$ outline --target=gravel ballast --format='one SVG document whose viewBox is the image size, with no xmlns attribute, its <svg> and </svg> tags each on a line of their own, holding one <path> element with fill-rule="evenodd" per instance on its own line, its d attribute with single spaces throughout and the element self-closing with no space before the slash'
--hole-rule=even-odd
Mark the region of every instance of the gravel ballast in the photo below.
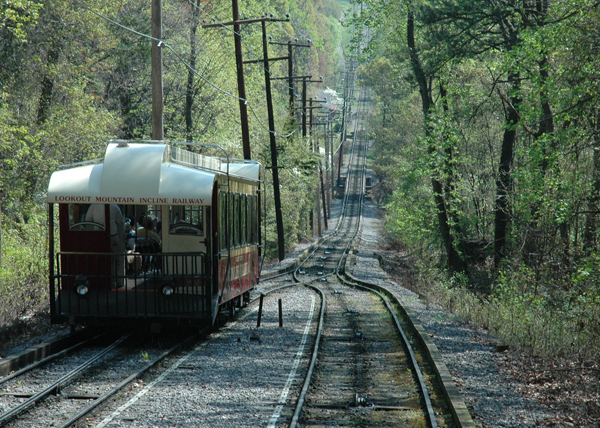
<svg viewBox="0 0 600 428">
<path fill-rule="evenodd" d="M 124 426 L 135 427 L 233 427 L 282 426 L 280 414 L 288 419 L 296 396 L 308 358 L 320 301 L 316 293 L 303 286 L 265 296 L 260 328 L 257 328 L 257 304 L 250 306 L 235 323 L 230 324 L 211 336 L 210 340 L 198 346 L 190 352 L 166 364 L 160 377 L 141 384 L 124 396 L 118 410 L 95 415 L 89 426 L 104 427 Z M 278 298 L 282 299 L 283 327 L 279 327 Z"/>
</svg>

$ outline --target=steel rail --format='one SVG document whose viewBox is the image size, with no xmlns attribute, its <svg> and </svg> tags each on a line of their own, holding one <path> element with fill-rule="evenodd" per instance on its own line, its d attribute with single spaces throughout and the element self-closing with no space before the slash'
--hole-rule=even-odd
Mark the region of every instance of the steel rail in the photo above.
<svg viewBox="0 0 600 428">
<path fill-rule="evenodd" d="M 310 385 L 316 364 L 317 358 L 323 330 L 324 320 L 324 316 L 327 302 L 324 292 L 320 289 L 318 287 L 306 284 L 306 285 L 315 290 L 321 295 L 322 301 L 315 343 L 308 370 L 304 383 L 297 402 L 296 408 L 289 427 L 292 428 L 296 428 Z"/>
<path fill-rule="evenodd" d="M 420 388 L 426 411 L 429 425 L 432 428 L 437 428 L 438 426 L 433 407 L 428 391 L 424 376 L 418 364 L 414 350 L 410 343 L 407 335 L 389 301 L 385 296 L 378 291 L 368 286 L 349 281 L 342 277 L 338 272 L 337 276 L 340 281 L 349 286 L 361 288 L 374 293 L 383 301 L 394 320 L 395 325 L 401 336 L 405 349 L 410 357 L 411 363 Z M 396 304 L 401 305 L 401 303 L 396 299 Z"/>
<path fill-rule="evenodd" d="M 293 417 L 289 426 L 291 428 L 296 428 L 306 399 L 317 361 L 324 325 L 324 316 L 327 304 L 325 295 L 321 289 L 309 283 L 316 281 L 316 279 L 305 282 L 300 281 L 297 275 L 300 269 L 314 254 L 323 244 L 317 246 L 295 270 L 293 274 L 294 280 L 314 289 L 321 295 L 322 301 L 320 315 L 314 347 L 305 380 L 297 402 Z M 342 208 L 339 220 L 333 233 L 329 236 L 327 241 L 338 235 L 345 219 L 348 206 L 350 180 L 348 180 L 348 186 L 345 194 Z M 353 144 L 349 166 L 354 162 L 355 148 Z M 350 244 L 355 238 L 358 231 L 358 226 L 349 242 Z M 337 273 L 337 268 L 331 273 L 322 277 L 326 277 Z M 352 173 L 354 177 L 355 173 L 350 168 L 348 172 L 348 176 Z M 348 247 L 347 246 L 340 258 L 343 259 Z M 362 208 L 359 206 L 359 219 L 362 213 Z M 348 224 L 346 227 L 352 226 Z"/>
<path fill-rule="evenodd" d="M 423 374 L 417 362 L 415 353 L 401 324 L 388 299 L 376 290 L 363 285 L 350 282 L 341 276 L 340 272 L 344 273 L 346 260 L 350 247 L 354 242 L 361 228 L 364 203 L 364 188 L 365 165 L 358 165 L 359 158 L 355 166 L 360 170 L 359 174 L 355 168 L 350 168 L 347 174 L 348 178 L 352 173 L 352 180 L 348 179 L 341 215 L 335 230 L 329 238 L 339 234 L 341 226 L 347 215 L 351 180 L 354 182 L 354 192 L 359 189 L 357 204 L 352 204 L 353 208 L 358 206 L 358 222 L 355 226 L 353 233 L 340 257 L 337 269 L 333 272 L 342 283 L 352 286 L 356 286 L 375 293 L 381 298 L 392 317 L 411 362 L 424 403 L 424 411 L 426 415 L 428 425 L 432 428 L 438 427 L 434 411 Z M 321 315 L 316 339 L 312 357 L 302 390 L 300 394 L 292 420 L 289 427 L 296 428 L 308 391 L 316 363 L 323 325 L 323 316 Z M 293 275 L 295 280 L 300 282 L 297 276 L 299 270 L 314 254 L 323 245 L 319 245 L 311 253 L 294 271 Z M 326 306 L 325 296 L 319 288 L 308 284 L 316 280 L 311 280 L 302 284 L 317 290 L 322 295 L 323 303 L 321 309 L 322 315 Z M 355 153 L 358 149 L 353 145 L 349 166 L 353 165 Z M 364 147 L 358 156 L 366 156 L 368 145 L 363 141 Z M 358 130 L 358 119 L 355 125 L 355 137 Z M 352 226 L 348 223 L 347 227 Z"/>
<path fill-rule="evenodd" d="M 80 342 L 72 346 L 61 351 L 44 358 L 36 362 L 16 371 L 11 374 L 4 377 L 0 380 L 0 385 L 19 376 L 23 374 L 47 363 L 57 358 L 65 355 L 72 351 L 89 343 L 104 335 L 102 334 L 96 336 L 86 340 Z"/>
<path fill-rule="evenodd" d="M 298 265 L 293 274 L 294 278 L 297 282 L 302 282 L 297 278 L 297 274 L 300 269 L 314 254 L 314 253 L 320 249 L 325 241 L 329 241 L 338 236 L 343 223 L 347 216 L 348 203 L 349 197 L 349 192 L 345 191 L 341 209 L 340 217 L 333 232 L 324 239 L 320 244 L 316 246 L 314 250 Z M 349 161 L 349 165 L 351 166 L 355 159 L 356 149 L 355 145 L 353 143 Z M 362 197 L 364 192 L 361 192 L 361 197 L 360 202 L 361 204 L 359 212 L 359 219 L 361 218 L 362 208 Z M 347 176 L 349 176 L 352 172 L 352 178 L 355 179 L 356 173 L 349 168 Z M 358 126 L 358 119 L 355 124 L 355 136 Z M 354 238 L 358 232 L 357 228 L 353 236 Z M 349 187 L 350 180 L 347 181 Z M 338 263 L 338 270 L 340 266 Z M 366 153 L 366 148 L 364 150 Z"/>
<path fill-rule="evenodd" d="M 417 380 L 425 406 L 425 411 L 427 415 L 428 423 L 431 428 L 437 428 L 438 426 L 435 416 L 435 412 L 433 408 L 425 380 L 417 361 L 415 353 L 405 332 L 387 298 L 378 291 L 364 285 L 360 285 L 349 281 L 342 277 L 339 273 L 344 274 L 345 270 L 345 264 L 346 260 L 342 257 L 341 263 L 336 274 L 339 280 L 346 285 L 356 286 L 373 292 L 379 296 L 385 304 L 388 310 L 392 316 L 397 329 L 400 334 L 406 350 L 408 352 Z M 356 229 L 356 232 L 348 246 L 354 241 L 362 223 L 362 213 L 364 205 L 364 192 L 360 191 L 359 218 L 359 224 Z M 365 167 L 363 164 L 361 177 L 364 184 Z M 367 145 L 365 144 L 364 154 L 366 155 Z M 398 300 L 397 304 L 401 304 Z"/>
<path fill-rule="evenodd" d="M 0 415 L 0 427 L 27 409 L 33 406 L 47 397 L 59 391 L 66 384 L 72 380 L 81 373 L 120 344 L 129 338 L 133 333 L 127 333 L 95 356 L 62 377 L 43 390 L 35 394 L 18 406 Z"/>
<path fill-rule="evenodd" d="M 126 386 L 144 373 L 175 352 L 185 345 L 194 341 L 211 328 L 206 328 L 201 332 L 187 338 L 161 354 L 154 360 L 150 362 L 129 376 L 109 391 L 102 395 L 69 419 L 69 420 L 60 425 L 59 428 L 67 428 L 79 421 L 98 406 L 117 393 Z"/>
</svg>

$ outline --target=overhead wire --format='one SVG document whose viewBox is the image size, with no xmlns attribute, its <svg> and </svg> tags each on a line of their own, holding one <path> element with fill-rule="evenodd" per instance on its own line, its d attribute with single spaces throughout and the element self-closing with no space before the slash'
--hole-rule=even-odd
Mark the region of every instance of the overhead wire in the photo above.
<svg viewBox="0 0 600 428">
<path fill-rule="evenodd" d="M 222 27 L 232 32 L 240 37 L 244 37 L 241 33 L 237 32 L 221 22 L 212 16 L 202 8 L 195 4 L 192 0 L 188 0 L 189 3 L 200 11 L 208 16 L 214 21 Z M 298 130 L 295 130 L 290 133 L 285 135 L 281 134 L 276 131 L 268 129 L 262 122 L 259 118 L 254 109 L 250 104 L 246 102 L 246 104 L 250 109 L 253 115 L 257 120 L 262 128 L 268 131 L 285 138 L 288 138 Z M 269 69 L 268 71 L 263 63 L 260 59 L 260 55 L 256 55 L 256 52 L 249 50 L 248 52 L 253 53 L 254 58 L 250 57 L 250 60 L 259 61 L 256 63 L 260 64 L 263 69 L 269 73 L 270 77 L 273 77 L 273 72 Z M 292 89 L 295 91 L 295 95 L 298 96 L 296 88 L 289 86 L 286 81 L 282 81 L 282 85 L 284 89 Z M 293 38 L 284 28 L 279 28 L 290 37 Z M 270 27 L 274 22 L 269 22 L 266 24 Z M 305 39 L 309 41 L 311 39 Z M 304 112 L 301 114 L 305 114 Z"/>
<path fill-rule="evenodd" d="M 211 19 L 212 19 L 214 23 L 219 24 L 223 28 L 229 31 L 238 36 L 242 37 L 242 35 L 234 30 L 233 28 L 230 28 L 217 19 L 212 16 L 204 9 L 200 7 L 191 0 L 188 0 L 189 3 Z"/>
<path fill-rule="evenodd" d="M 193 67 L 166 41 L 138 31 L 120 23 L 94 10 L 79 0 L 73 1 L 85 9 L 102 19 L 127 31 L 142 37 L 156 42 L 158 47 L 164 46 L 191 72 L 196 76 L 219 92 L 232 98 L 243 102 L 250 110 L 262 128 L 269 132 L 284 138 L 288 138 L 297 132 L 297 129 L 285 135 L 270 129 L 262 123 L 252 105 L 250 104 L 248 99 L 237 96 L 226 90 L 221 88 L 212 82 Z M 209 16 L 207 12 L 200 8 L 201 11 Z M 191 0 L 187 0 L 193 5 L 197 7 Z M 224 24 L 223 27 L 228 28 Z M 236 34 L 240 34 L 232 30 Z M 289 35 L 287 31 L 283 31 Z M 291 88 L 286 85 L 288 89 Z M 211 19 L 214 19 L 211 15 Z"/>
<path fill-rule="evenodd" d="M 103 19 L 125 30 L 140 36 L 157 42 L 158 47 L 164 46 L 172 52 L 190 71 L 217 90 L 224 94 L 247 104 L 248 100 L 237 96 L 221 88 L 214 84 L 205 77 L 199 73 L 184 60 L 170 45 L 163 40 L 140 32 L 124 25 L 107 17 L 92 9 L 80 1 L 78 0 L 73 1 L 78 4 L 102 19 Z"/>
<path fill-rule="evenodd" d="M 222 23 L 212 16 L 202 8 L 195 4 L 192 0 L 188 0 L 189 3 L 200 11 L 208 16 L 214 21 L 219 24 L 224 28 L 232 32 L 240 37 L 243 37 L 241 33 L 237 32 L 226 25 Z M 268 129 L 262 122 L 250 104 L 246 103 L 246 104 L 250 109 L 253 115 L 257 120 L 262 128 L 277 135 L 288 138 L 296 132 L 294 131 L 289 134 L 285 135 L 281 134 L 276 131 Z M 248 59 L 253 60 L 257 60 L 260 65 L 263 69 L 269 73 L 270 77 L 273 77 L 273 72 L 269 69 L 267 70 L 264 64 L 264 62 L 260 61 L 260 56 L 251 50 L 249 50 L 250 54 L 254 54 Z M 293 89 L 288 84 L 283 84 L 284 88 L 289 89 Z M 270 26 L 273 22 L 269 22 L 268 25 Z"/>
<path fill-rule="evenodd" d="M 250 110 L 252 114 L 262 128 L 275 135 L 285 138 L 289 138 L 299 130 L 297 128 L 291 132 L 287 134 L 282 134 L 274 130 L 270 130 L 263 122 L 258 116 L 254 108 L 250 103 L 246 103 L 246 105 Z M 251 50 L 247 51 L 252 53 L 255 58 L 250 57 L 250 60 L 256 60 L 258 64 L 260 64 L 263 69 L 269 73 L 270 77 L 273 77 L 273 72 L 269 69 L 267 70 L 265 66 L 263 61 L 260 60 L 260 56 Z M 215 21 L 220 22 L 215 18 L 211 16 L 203 9 L 197 6 L 192 0 L 188 0 L 188 2 Z M 238 36 L 243 37 L 240 33 L 236 32 L 225 25 L 221 23 L 221 26 L 231 31 Z M 291 87 L 285 82 L 282 86 L 286 89 L 295 89 Z M 270 26 L 274 23 L 270 21 L 267 25 Z"/>
<path fill-rule="evenodd" d="M 215 24 L 219 24 L 220 26 L 221 27 L 227 30 L 240 37 L 244 37 L 241 33 L 236 31 L 223 23 L 216 18 L 212 16 L 204 9 L 200 7 L 191 0 L 187 0 L 192 6 L 210 18 Z M 257 57 L 251 59 L 257 59 L 260 57 L 251 50 L 248 51 L 252 53 Z M 271 75 L 272 77 L 272 73 L 269 71 Z M 263 67 L 264 69 L 264 64 Z"/>
</svg>

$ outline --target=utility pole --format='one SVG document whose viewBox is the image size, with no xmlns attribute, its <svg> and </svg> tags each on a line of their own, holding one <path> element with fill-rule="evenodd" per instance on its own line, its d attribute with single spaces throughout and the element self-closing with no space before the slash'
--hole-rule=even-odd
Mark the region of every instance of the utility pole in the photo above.
<svg viewBox="0 0 600 428">
<path fill-rule="evenodd" d="M 239 9 L 238 0 L 232 0 L 232 15 L 233 21 L 220 23 L 203 25 L 202 28 L 214 28 L 229 25 L 233 27 L 234 37 L 234 44 L 236 63 L 237 81 L 242 137 L 243 153 L 244 159 L 251 160 L 251 155 L 250 140 L 247 107 L 247 101 L 245 89 L 245 85 L 243 65 L 243 58 L 240 28 L 240 24 L 252 22 L 257 22 L 257 20 L 239 20 Z"/>
<path fill-rule="evenodd" d="M 276 143 L 271 90 L 268 51 L 268 46 L 266 32 L 266 22 L 276 22 L 289 21 L 289 16 L 284 19 L 277 19 L 270 17 L 265 17 L 254 19 L 248 19 L 240 20 L 237 0 L 232 0 L 233 17 L 234 21 L 215 24 L 203 25 L 203 28 L 217 27 L 225 25 L 233 25 L 236 38 L 236 63 L 238 67 L 238 90 L 244 87 L 243 80 L 243 64 L 248 63 L 263 62 L 265 71 L 266 95 L 269 120 L 269 134 L 271 149 L 273 182 L 278 242 L 278 255 L 281 262 L 285 257 L 285 249 L 283 223 L 278 172 Z M 262 24 L 263 48 L 264 59 L 260 60 L 244 62 L 242 58 L 241 45 L 241 37 L 239 34 L 240 25 L 245 24 L 256 23 L 259 22 Z M 241 116 L 243 133 L 248 131 L 247 115 L 245 101 L 245 89 L 243 95 L 240 93 L 240 110 L 246 112 L 246 116 Z M 249 135 L 244 138 L 244 155 L 245 159 L 250 159 L 250 154 Z M 273 58 L 272 60 L 288 59 L 284 58 Z"/>
<path fill-rule="evenodd" d="M 317 225 L 317 234 L 320 238 L 322 235 L 321 210 L 321 205 L 319 195 L 320 188 L 320 184 L 321 183 L 317 182 L 317 193 L 315 202 L 315 206 Z M 310 140 L 312 140 L 312 144 L 311 144 L 313 152 L 317 152 L 316 146 L 312 131 L 313 125 L 313 112 L 312 114 L 313 106 L 312 104 L 313 100 L 312 97 L 309 101 L 310 121 Z M 316 167 L 317 169 L 316 173 L 320 173 L 320 165 Z"/>
<path fill-rule="evenodd" d="M 292 119 L 292 124 L 294 117 L 294 100 L 295 96 L 294 92 L 293 65 L 293 55 L 292 44 L 289 40 L 287 44 L 288 56 L 288 89 L 289 99 L 290 115 Z"/>
<path fill-rule="evenodd" d="M 307 83 L 322 83 L 323 79 L 321 76 L 319 80 L 310 80 L 313 76 L 302 76 L 303 83 L 302 102 L 302 109 L 303 113 L 302 118 L 302 136 L 305 137 L 307 136 L 307 124 L 306 119 L 307 115 L 306 111 L 308 109 L 306 105 L 307 93 Z M 319 106 L 315 108 L 321 108 Z"/>
<path fill-rule="evenodd" d="M 322 108 L 321 105 L 316 106 L 312 106 L 313 101 L 321 103 L 326 101 L 313 100 L 312 98 L 309 100 L 310 106 L 306 106 L 306 82 L 322 82 L 322 78 L 319 80 L 307 80 L 307 78 L 303 78 L 303 107 L 301 108 L 303 112 L 302 116 L 303 120 L 302 134 L 305 138 L 307 134 L 306 118 L 310 111 L 310 120 L 309 129 L 311 129 L 311 140 L 312 138 L 312 134 L 313 118 L 312 113 L 313 109 L 318 109 Z M 319 196 L 319 184 L 317 184 L 317 194 L 315 204 L 315 210 L 318 216 L 318 225 L 317 230 L 318 236 L 322 236 L 320 216 L 321 216 L 321 212 Z M 314 145 L 309 138 L 309 149 L 315 151 Z M 311 210 L 311 230 L 313 230 L 313 213 Z"/>
<path fill-rule="evenodd" d="M 338 173 L 338 188 L 341 183 L 341 169 L 343 162 L 343 145 L 346 139 L 346 132 L 347 126 L 345 118 L 351 114 L 351 105 L 348 101 L 353 95 L 354 69 L 354 60 L 352 59 L 348 61 L 347 66 L 350 69 L 345 72 L 344 98 L 343 96 L 344 101 L 342 114 L 341 137 L 339 150 Z"/>
<path fill-rule="evenodd" d="M 337 182 L 338 188 L 341 184 L 341 169 L 343 161 L 343 151 L 344 147 L 343 147 L 345 140 L 345 128 L 346 106 L 347 102 L 345 97 L 344 99 L 343 110 L 342 114 L 341 133 L 341 139 L 339 147 L 338 171 L 338 178 Z"/>
<path fill-rule="evenodd" d="M 325 118 L 325 121 L 315 121 L 315 126 L 323 126 L 324 132 L 325 157 L 326 161 L 325 166 L 325 178 L 324 173 L 322 166 L 319 166 L 319 175 L 321 190 L 321 195 L 323 207 L 323 211 L 325 228 L 328 229 L 328 218 L 330 218 L 330 202 L 326 196 L 326 186 L 328 158 L 329 152 L 327 141 L 327 137 L 328 115 L 318 116 L 316 119 Z M 315 139 L 315 150 L 320 153 L 320 147 L 317 139 Z"/>
<path fill-rule="evenodd" d="M 306 105 L 307 85 L 307 80 L 306 78 L 301 80 L 303 80 L 302 102 L 302 136 L 306 138 L 307 132 L 306 109 Z"/>
<path fill-rule="evenodd" d="M 331 112 L 322 116 L 317 116 L 317 118 L 324 120 L 316 123 L 319 125 L 323 125 L 324 129 L 325 159 L 326 159 L 325 168 L 325 179 L 327 198 L 327 218 L 331 218 L 331 201 L 333 190 L 333 161 L 332 157 L 333 155 L 331 145 L 331 137 L 332 133 L 331 128 L 332 119 L 336 114 Z"/>
<path fill-rule="evenodd" d="M 151 43 L 151 76 L 152 98 L 152 140 L 164 140 L 163 110 L 163 92 L 162 69 L 162 7 L 161 0 L 152 0 L 152 25 L 151 34 L 153 38 Z"/>
<path fill-rule="evenodd" d="M 334 177 L 333 146 L 333 138 L 332 121 L 336 114 L 334 114 L 330 121 L 328 117 L 328 122 L 326 138 L 328 150 L 327 156 L 328 160 L 329 181 L 330 187 L 328 194 L 328 201 L 330 209 L 329 214 L 331 217 L 331 205 L 333 196 L 334 184 Z"/>
<path fill-rule="evenodd" d="M 317 232 L 318 236 L 322 236 L 321 211 L 321 203 L 323 206 L 323 219 L 325 228 L 328 229 L 327 214 L 327 209 L 321 165 L 319 165 L 316 170 L 319 180 L 317 184 L 317 192 L 315 204 L 315 208 L 317 215 Z M 312 141 L 312 151 L 320 155 L 320 151 L 318 142 L 313 133 L 314 118 L 313 109 L 319 109 L 323 107 L 321 105 L 313 106 L 313 102 L 320 103 L 325 103 L 327 100 L 318 100 L 311 98 L 309 101 L 309 107 L 306 109 L 310 111 L 310 138 Z M 320 80 L 314 82 L 320 82 Z"/>
<path fill-rule="evenodd" d="M 232 0 L 232 12 L 234 36 L 234 42 L 236 62 L 237 79 L 240 114 L 240 118 L 242 134 L 243 153 L 244 159 L 251 160 L 251 155 L 249 131 L 245 86 L 243 67 L 242 49 L 239 18 L 239 11 L 238 0 Z"/>
<path fill-rule="evenodd" d="M 303 76 L 297 76 L 275 77 L 271 77 L 270 80 L 287 80 L 288 82 L 292 81 L 299 79 L 307 79 L 313 77 L 310 75 Z M 295 107 L 290 113 L 292 122 L 292 126 L 295 122 L 295 116 L 294 110 L 306 110 L 305 106 L 297 109 Z M 303 120 L 302 135 L 304 138 L 306 135 L 306 125 L 305 116 L 303 116 Z M 293 88 L 292 89 L 293 94 L 291 95 L 292 103 L 293 107 L 294 103 L 293 99 L 295 92 Z M 304 104 L 306 99 L 303 99 Z M 251 62 L 250 60 L 246 62 Z M 257 60 L 253 62 L 258 62 Z M 276 43 L 271 43 L 274 44 Z M 305 83 L 304 86 L 305 88 Z"/>
<path fill-rule="evenodd" d="M 276 219 L 278 242 L 278 250 L 279 262 L 285 258 L 285 249 L 283 223 L 281 204 L 280 189 L 277 160 L 277 151 L 273 107 L 272 100 L 270 74 L 269 66 L 268 49 L 266 30 L 266 22 L 262 20 L 263 62 L 265 81 L 266 99 L 267 103 L 268 115 L 269 132 L 273 182 L 274 192 L 274 198 L 276 214 Z"/>
<path fill-rule="evenodd" d="M 293 77 L 293 52 L 292 47 L 306 47 L 310 48 L 312 46 L 309 42 L 308 44 L 302 43 L 292 43 L 290 40 L 286 43 L 274 42 L 270 42 L 270 44 L 275 45 L 286 45 L 288 54 L 286 58 L 288 62 L 288 90 L 289 98 L 290 114 L 294 120 L 295 103 L 295 99 L 294 80 L 301 77 Z"/>
</svg>

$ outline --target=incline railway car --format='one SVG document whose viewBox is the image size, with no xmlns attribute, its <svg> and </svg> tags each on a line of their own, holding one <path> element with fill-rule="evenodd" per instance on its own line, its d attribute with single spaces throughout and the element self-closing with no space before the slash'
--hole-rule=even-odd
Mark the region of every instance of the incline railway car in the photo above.
<svg viewBox="0 0 600 428">
<path fill-rule="evenodd" d="M 181 148 L 185 143 L 116 141 L 108 143 L 104 159 L 55 172 L 51 177 L 48 190 L 49 218 L 50 307 L 52 322 L 75 324 L 113 324 L 139 322 L 166 325 L 170 323 L 200 325 L 213 322 L 220 310 L 233 310 L 249 301 L 249 293 L 258 283 L 260 248 L 260 164 L 252 161 L 231 161 L 227 158 L 204 156 Z"/>
</svg>

